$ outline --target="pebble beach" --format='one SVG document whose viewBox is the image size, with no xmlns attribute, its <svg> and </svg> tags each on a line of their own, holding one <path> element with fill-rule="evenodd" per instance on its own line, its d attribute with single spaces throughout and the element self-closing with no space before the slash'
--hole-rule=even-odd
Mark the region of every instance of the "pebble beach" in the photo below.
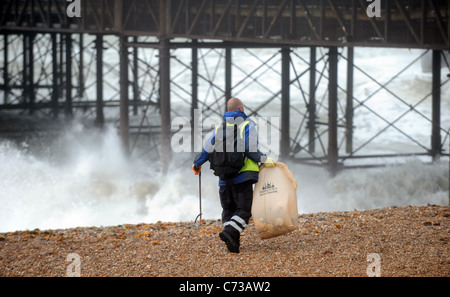
<svg viewBox="0 0 450 297">
<path fill-rule="evenodd" d="M 117 277 L 136 276 L 161 277 L 166 276 L 189 277 L 208 277 L 212 276 L 229 277 L 286 277 L 309 276 L 343 277 L 350 276 L 358 277 L 371 276 L 375 270 L 380 277 L 450 277 L 450 206 L 403 206 L 371 210 L 306 214 L 299 215 L 299 227 L 291 233 L 266 240 L 259 239 L 252 220 L 242 235 L 240 254 L 230 254 L 217 234 L 223 229 L 220 220 L 204 220 L 200 224 L 192 222 L 161 222 L 149 224 L 126 225 L 103 227 L 83 227 L 60 230 L 37 230 L 18 231 L 0 234 L 0 276 L 5 277 L 23 276 L 28 277 L 46 276 L 64 277 L 73 275 L 74 258 L 78 263 L 78 275 L 82 277 Z M 372 267 L 377 260 L 377 270 Z"/>
</svg>

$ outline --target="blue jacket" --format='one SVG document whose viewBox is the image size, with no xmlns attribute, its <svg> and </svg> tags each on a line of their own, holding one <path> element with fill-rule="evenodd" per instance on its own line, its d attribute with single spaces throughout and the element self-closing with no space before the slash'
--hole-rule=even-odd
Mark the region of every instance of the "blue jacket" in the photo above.
<svg viewBox="0 0 450 297">
<path fill-rule="evenodd" d="M 261 153 L 257 147 L 250 149 L 249 145 L 252 143 L 257 145 L 257 139 L 250 142 L 250 137 L 258 137 L 255 129 L 255 125 L 251 120 L 245 128 L 244 141 L 245 149 L 244 156 L 258 163 L 261 162 L 261 159 L 267 157 Z M 194 165 L 198 167 L 198 166 L 202 166 L 205 162 L 209 160 L 209 155 L 208 151 L 212 151 L 211 147 L 213 147 L 215 136 L 215 130 L 213 132 L 200 153 L 196 157 L 194 160 Z M 245 171 L 240 173 L 232 179 L 234 184 L 238 184 L 247 181 L 252 181 L 256 183 L 258 180 L 258 172 L 254 171 Z M 249 117 L 243 112 L 238 110 L 238 111 L 227 112 L 223 115 L 223 119 L 225 120 L 232 118 L 232 119 L 241 118 L 245 121 Z M 226 184 L 224 180 L 220 179 L 219 182 L 219 186 L 225 186 Z"/>
</svg>

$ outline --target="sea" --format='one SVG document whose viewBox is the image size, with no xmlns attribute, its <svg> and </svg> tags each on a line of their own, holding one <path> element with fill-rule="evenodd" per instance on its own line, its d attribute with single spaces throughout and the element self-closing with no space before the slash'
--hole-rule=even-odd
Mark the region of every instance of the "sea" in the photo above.
<svg viewBox="0 0 450 297">
<path fill-rule="evenodd" d="M 137 115 L 131 115 L 131 123 L 136 127 L 143 123 L 143 133 L 135 143 L 136 133 L 130 136 L 131 155 L 124 154 L 118 132 L 118 107 L 105 109 L 106 123 L 102 129 L 95 126 L 95 113 L 79 111 L 70 120 L 61 115 L 56 120 L 44 112 L 30 115 L 26 112 L 0 111 L 0 233 L 18 230 L 49 229 L 162 222 L 194 222 L 201 209 L 203 219 L 220 219 L 221 215 L 217 177 L 213 175 L 207 163 L 203 165 L 201 177 L 194 175 L 191 168 L 196 152 L 172 152 L 170 163 L 162 164 L 157 132 L 146 128 L 159 123 L 159 111 L 151 105 L 145 112 L 142 106 Z M 430 52 L 412 49 L 355 48 L 354 91 L 354 130 L 353 147 L 356 156 L 386 154 L 423 153 L 431 145 L 431 91 Z M 285 160 L 297 181 L 298 210 L 300 214 L 322 212 L 359 210 L 409 205 L 449 205 L 449 157 L 443 156 L 432 163 L 430 157 L 412 156 L 391 158 L 365 158 L 344 161 L 351 165 L 387 165 L 382 167 L 345 169 L 333 177 L 324 166 L 314 166 Z M 234 49 L 233 54 L 233 95 L 243 101 L 247 112 L 256 117 L 279 117 L 281 110 L 281 55 L 279 49 Z M 204 116 L 219 116 L 223 111 L 224 49 L 199 49 L 199 108 L 204 111 Z M 308 68 L 309 48 L 292 49 L 290 78 L 300 77 L 291 85 L 291 138 L 304 147 L 308 145 L 306 101 L 309 93 L 309 74 L 300 74 Z M 191 52 L 187 49 L 172 50 L 172 117 L 190 117 L 190 70 Z M 317 121 L 327 123 L 327 49 L 317 48 L 318 59 L 316 79 Z M 441 71 L 441 133 L 444 153 L 448 154 L 450 119 L 450 84 L 447 75 L 450 71 L 445 55 Z M 152 68 L 157 63 L 156 54 L 149 49 L 143 49 L 138 52 L 142 63 L 139 84 L 149 101 L 155 101 L 157 89 L 150 78 L 154 74 Z M 343 124 L 346 102 L 346 49 L 339 49 L 339 107 L 339 123 Z M 324 156 L 327 148 L 327 125 L 319 125 L 317 129 L 314 157 Z M 109 83 L 105 88 L 105 99 L 118 83 L 118 72 L 109 71 Z M 338 130 L 340 156 L 346 156 L 345 130 L 341 124 Z M 118 57 L 111 52 L 105 62 L 115 66 Z M 96 91 L 94 87 L 86 91 L 86 96 L 92 99 Z M 305 151 L 299 151 L 298 157 L 312 157 Z M 92 86 L 95 76 L 86 76 Z M 86 60 L 93 59 L 88 52 Z"/>
</svg>

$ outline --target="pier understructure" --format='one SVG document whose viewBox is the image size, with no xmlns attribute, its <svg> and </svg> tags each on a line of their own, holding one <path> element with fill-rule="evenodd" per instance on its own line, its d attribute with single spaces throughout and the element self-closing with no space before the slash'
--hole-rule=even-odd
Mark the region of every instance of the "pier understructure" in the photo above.
<svg viewBox="0 0 450 297">
<path fill-rule="evenodd" d="M 279 116 L 280 158 L 312 165 L 326 166 L 333 174 L 344 168 L 379 165 L 407 156 L 423 156 L 435 160 L 448 154 L 449 123 L 441 123 L 441 115 L 448 111 L 441 110 L 441 90 L 447 86 L 450 79 L 443 71 L 449 71 L 448 52 L 450 48 L 450 3 L 445 0 L 394 0 L 390 1 L 338 0 L 133 0 L 2 0 L 0 4 L 0 69 L 0 110 L 11 110 L 53 118 L 81 116 L 92 117 L 100 127 L 112 114 L 116 121 L 124 149 L 132 154 L 137 141 L 147 141 L 149 150 L 158 153 L 163 163 L 171 160 L 171 137 L 177 130 L 170 126 L 174 117 L 185 117 L 194 121 L 195 110 L 201 109 L 203 118 L 223 115 L 228 97 L 253 98 L 245 111 L 253 117 Z M 381 78 L 371 73 L 371 68 L 357 63 L 357 54 L 368 48 L 391 49 L 410 49 L 411 53 L 401 66 L 386 65 L 386 74 Z M 399 79 L 413 67 L 417 67 L 426 56 L 430 57 L 431 82 L 423 86 L 424 92 L 415 98 L 405 98 L 401 88 L 412 88 Z M 430 140 L 424 143 L 409 132 L 415 127 L 403 124 L 406 119 L 428 129 Z M 398 138 L 407 143 L 402 153 L 390 153 L 390 147 L 383 147 L 384 137 Z M 385 99 L 396 106 L 396 114 L 377 107 Z M 364 121 L 369 121 L 380 128 L 368 135 L 362 127 Z M 372 87 L 359 92 L 364 83 L 370 83 Z M 243 60 L 252 62 L 243 66 Z"/>
</svg>

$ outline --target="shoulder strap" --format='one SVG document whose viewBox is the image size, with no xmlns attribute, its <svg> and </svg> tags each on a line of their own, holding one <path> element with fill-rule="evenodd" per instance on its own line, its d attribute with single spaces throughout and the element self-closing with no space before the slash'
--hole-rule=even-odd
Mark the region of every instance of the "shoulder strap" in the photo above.
<svg viewBox="0 0 450 297">
<path fill-rule="evenodd" d="M 244 139 L 244 134 L 246 126 L 251 122 L 248 120 L 244 121 L 241 125 L 240 130 L 240 135 L 241 139 Z"/>
<path fill-rule="evenodd" d="M 221 123 L 216 126 L 215 130 L 215 134 L 217 134 L 218 130 L 223 124 L 225 121 L 222 121 Z"/>
<path fill-rule="evenodd" d="M 250 123 L 251 121 L 252 123 L 254 122 L 248 119 L 247 119 L 238 126 L 238 127 L 240 131 L 240 138 L 243 139 L 244 139 L 244 135 L 245 129 Z M 226 123 L 226 126 L 233 126 L 236 124 L 231 124 L 225 121 L 222 121 L 221 123 L 216 126 L 215 130 L 215 134 L 217 134 L 219 128 L 222 127 L 223 127 L 224 123 Z"/>
</svg>

